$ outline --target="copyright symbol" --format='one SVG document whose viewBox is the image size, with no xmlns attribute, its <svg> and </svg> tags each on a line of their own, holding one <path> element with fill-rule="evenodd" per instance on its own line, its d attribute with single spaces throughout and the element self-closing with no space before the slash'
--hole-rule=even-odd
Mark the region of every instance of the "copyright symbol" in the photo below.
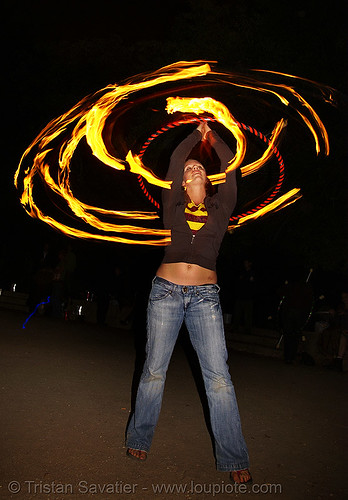
<svg viewBox="0 0 348 500">
<path fill-rule="evenodd" d="M 11 481 L 8 485 L 8 490 L 12 493 L 16 494 L 17 493 L 21 490 L 21 486 L 19 482 L 17 481 Z"/>
</svg>

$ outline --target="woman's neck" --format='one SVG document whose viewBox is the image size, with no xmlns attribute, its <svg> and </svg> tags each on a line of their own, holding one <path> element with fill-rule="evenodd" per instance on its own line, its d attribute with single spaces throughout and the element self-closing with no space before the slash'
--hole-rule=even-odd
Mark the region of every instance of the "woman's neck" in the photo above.
<svg viewBox="0 0 348 500">
<path fill-rule="evenodd" d="M 196 205 L 198 205 L 201 203 L 203 203 L 206 196 L 206 192 L 205 189 L 199 186 L 195 187 L 193 186 L 189 188 L 191 189 L 187 189 L 187 194 L 192 202 Z"/>
</svg>

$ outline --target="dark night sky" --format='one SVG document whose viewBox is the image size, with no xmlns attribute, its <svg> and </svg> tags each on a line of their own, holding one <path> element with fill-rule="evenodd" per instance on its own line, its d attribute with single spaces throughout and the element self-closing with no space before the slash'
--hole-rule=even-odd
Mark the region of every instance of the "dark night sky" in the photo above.
<svg viewBox="0 0 348 500">
<path fill-rule="evenodd" d="M 120 2 L 100 0 L 94 4 L 77 1 L 37 1 L 27 2 L 5 1 L 3 9 L 3 23 L 7 30 L 3 40 L 3 55 L 5 63 L 2 117 L 6 129 L 2 150 L 3 161 L 1 177 L 2 267 L 6 265 L 9 253 L 19 261 L 24 251 L 29 253 L 32 242 L 53 233 L 39 222 L 31 220 L 20 206 L 12 179 L 22 153 L 32 140 L 51 119 L 63 113 L 85 96 L 110 83 L 118 82 L 141 72 L 154 70 L 176 61 L 201 59 L 218 61 L 218 67 L 231 71 L 259 68 L 295 74 L 329 85 L 339 90 L 339 109 L 326 111 L 328 132 L 333 135 L 330 160 L 320 161 L 301 179 L 306 197 L 293 207 L 262 222 L 253 224 L 226 244 L 226 249 L 240 245 L 241 251 L 257 253 L 262 247 L 264 252 L 275 254 L 283 253 L 304 255 L 305 265 L 312 259 L 325 268 L 342 268 L 346 246 L 346 218 L 342 215 L 347 184 L 346 131 L 344 117 L 347 113 L 347 23 L 346 1 L 333 1 L 322 4 L 312 1 L 281 2 L 277 1 L 213 0 L 165 2 L 161 1 L 135 2 L 128 1 L 124 7 L 119 7 Z M 78 242 L 79 247 L 93 252 L 93 244 Z M 126 250 L 134 253 L 141 250 L 132 248 Z M 313 179 L 313 168 L 318 169 Z M 323 205 L 330 207 L 323 211 Z"/>
</svg>

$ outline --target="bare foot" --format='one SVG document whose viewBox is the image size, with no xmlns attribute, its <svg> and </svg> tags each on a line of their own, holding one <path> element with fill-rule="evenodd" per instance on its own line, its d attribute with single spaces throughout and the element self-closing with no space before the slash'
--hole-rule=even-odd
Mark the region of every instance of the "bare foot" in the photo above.
<svg viewBox="0 0 348 500">
<path fill-rule="evenodd" d="M 147 456 L 147 452 L 142 450 L 138 450 L 130 448 L 128 448 L 127 451 L 127 455 L 131 457 L 132 458 L 142 461 L 146 460 Z"/>
<path fill-rule="evenodd" d="M 252 481 L 252 478 L 249 470 L 247 469 L 242 469 L 244 470 L 236 471 L 231 471 L 230 473 L 230 477 L 233 482 L 239 484 L 244 484 Z"/>
</svg>

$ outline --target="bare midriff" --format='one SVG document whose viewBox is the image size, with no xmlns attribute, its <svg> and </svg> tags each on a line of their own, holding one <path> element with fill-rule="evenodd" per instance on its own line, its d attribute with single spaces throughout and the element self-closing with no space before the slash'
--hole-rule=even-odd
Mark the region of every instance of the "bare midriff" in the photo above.
<svg viewBox="0 0 348 500">
<path fill-rule="evenodd" d="M 179 285 L 196 286 L 206 284 L 217 284 L 217 276 L 215 271 L 207 269 L 195 264 L 191 264 L 183 262 L 177 262 L 175 263 L 162 263 L 158 269 L 156 275 L 171 282 Z"/>
</svg>

